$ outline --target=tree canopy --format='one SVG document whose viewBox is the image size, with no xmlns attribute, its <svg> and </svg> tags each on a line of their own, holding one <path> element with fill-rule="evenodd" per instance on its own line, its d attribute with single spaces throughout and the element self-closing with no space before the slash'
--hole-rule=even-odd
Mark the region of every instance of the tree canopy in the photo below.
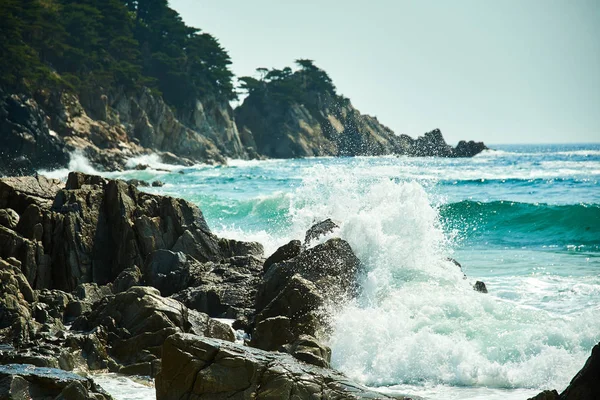
<svg viewBox="0 0 600 400">
<path fill-rule="evenodd" d="M 258 68 L 259 79 L 247 76 L 239 78 L 240 84 L 240 88 L 251 96 L 267 98 L 286 104 L 297 103 L 309 105 L 313 104 L 318 94 L 325 94 L 330 98 L 340 102 L 343 98 L 337 94 L 336 89 L 331 79 L 327 73 L 315 65 L 313 60 L 303 59 L 299 59 L 294 61 L 299 68 L 294 72 L 289 66 L 282 69 L 274 69 Z"/>
<path fill-rule="evenodd" d="M 176 11 L 170 8 L 167 0 L 1 0 L 0 5 L 0 86 L 11 89 L 33 90 L 50 86 L 57 86 L 78 91 L 89 85 L 111 86 L 120 85 L 130 88 L 147 86 L 163 94 L 165 101 L 175 108 L 182 107 L 199 98 L 213 96 L 223 100 L 231 100 L 236 96 L 229 67 L 231 63 L 229 56 L 214 37 L 195 28 L 187 26 Z"/>
</svg>

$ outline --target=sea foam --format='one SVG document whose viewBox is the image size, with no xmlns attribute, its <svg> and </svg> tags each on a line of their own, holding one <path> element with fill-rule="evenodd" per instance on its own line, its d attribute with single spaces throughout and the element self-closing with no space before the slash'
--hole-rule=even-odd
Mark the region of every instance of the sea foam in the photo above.
<svg viewBox="0 0 600 400">
<path fill-rule="evenodd" d="M 415 182 L 398 182 L 388 178 L 360 177 L 341 167 L 317 166 L 307 170 L 303 185 L 294 194 L 290 211 L 294 237 L 301 237 L 302 232 L 313 223 L 324 218 L 333 218 L 341 227 L 339 235 L 348 241 L 363 264 L 364 274 L 361 279 L 362 294 L 353 302 L 334 312 L 334 332 L 329 343 L 333 350 L 332 364 L 352 378 L 373 386 L 405 384 L 435 384 L 459 386 L 483 386 L 499 388 L 563 388 L 583 364 L 592 345 L 600 339 L 595 321 L 600 320 L 600 309 L 592 309 L 569 315 L 562 315 L 505 301 L 491 294 L 486 295 L 473 291 L 471 279 L 464 279 L 461 270 L 447 259 L 452 253 L 452 240 L 443 233 L 438 212 L 422 186 Z"/>
</svg>

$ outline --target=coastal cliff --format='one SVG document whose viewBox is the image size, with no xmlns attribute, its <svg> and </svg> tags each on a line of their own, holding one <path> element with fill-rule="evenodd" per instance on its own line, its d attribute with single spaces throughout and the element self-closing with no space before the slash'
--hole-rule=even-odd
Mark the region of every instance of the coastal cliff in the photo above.
<svg viewBox="0 0 600 400">
<path fill-rule="evenodd" d="M 406 155 L 419 156 L 469 157 L 485 149 L 484 143 L 462 142 L 455 149 L 446 144 L 439 129 L 415 140 L 406 135 L 397 136 L 374 117 L 363 115 L 351 105 L 350 100 L 338 95 L 330 77 L 310 60 L 297 60 L 299 70 L 258 69 L 262 78 L 240 77 L 241 87 L 249 95 L 235 111 L 229 104 L 238 96 L 228 54 L 213 36 L 186 25 L 166 0 L 92 2 L 59 0 L 34 2 L 3 2 L 0 6 L 2 55 L 0 69 L 0 173 L 7 175 L 27 175 L 39 170 L 66 167 L 73 152 L 80 152 L 98 169 L 108 171 L 124 169 L 128 158 L 157 152 L 164 162 L 186 165 L 197 163 L 225 163 L 227 158 L 283 158 L 317 156 Z"/>
<path fill-rule="evenodd" d="M 362 114 L 353 107 L 349 99 L 339 95 L 330 77 L 310 60 L 297 60 L 299 69 L 294 71 L 290 68 L 257 71 L 263 74 L 262 78 L 242 77 L 243 88 L 249 93 L 242 105 L 235 110 L 236 122 L 244 143 L 248 148 L 255 148 L 259 154 L 274 158 L 288 158 L 314 156 L 366 156 L 389 155 L 456 157 L 471 157 L 487 148 L 483 143 L 462 141 L 454 148 L 446 143 L 438 128 L 415 140 L 407 135 L 396 135 L 391 129 L 380 123 L 376 117 Z"/>
</svg>

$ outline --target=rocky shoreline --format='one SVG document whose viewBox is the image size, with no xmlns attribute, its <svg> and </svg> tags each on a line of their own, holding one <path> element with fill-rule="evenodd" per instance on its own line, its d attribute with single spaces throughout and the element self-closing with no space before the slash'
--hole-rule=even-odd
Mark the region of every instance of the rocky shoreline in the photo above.
<svg viewBox="0 0 600 400">
<path fill-rule="evenodd" d="M 110 399 L 87 375 L 94 370 L 155 377 L 157 400 L 189 398 L 290 399 L 308 398 L 331 399 L 385 399 L 390 397 L 358 384 L 330 368 L 331 350 L 326 346 L 329 328 L 329 308 L 357 296 L 361 264 L 347 241 L 334 237 L 338 225 L 328 219 L 313 226 L 302 240 L 293 240 L 267 257 L 261 244 L 219 238 L 211 232 L 199 208 L 183 200 L 140 192 L 126 182 L 72 172 L 65 183 L 40 176 L 0 178 L 0 342 L 0 398 L 37 398 Z M 599 398 L 600 345 L 595 347 L 587 364 L 561 396 L 556 391 L 542 393 L 534 399 L 588 399 Z M 221 317 L 234 320 L 232 326 L 220 321 Z"/>
<path fill-rule="evenodd" d="M 77 95 L 66 92 L 40 91 L 32 95 L 7 92 L 0 87 L 0 136 L 5 139 L 0 148 L 0 176 L 31 175 L 42 169 L 67 168 L 72 154 L 79 153 L 88 159 L 94 168 L 101 171 L 116 171 L 125 169 L 129 158 L 155 154 L 163 163 L 186 166 L 197 163 L 224 164 L 228 158 L 237 159 L 290 158 L 317 156 L 395 155 L 453 157 L 472 157 L 487 148 L 482 142 L 462 141 L 454 148 L 447 145 L 439 129 L 427 133 L 417 139 L 404 135 L 398 136 L 370 116 L 361 114 L 349 104 L 333 111 L 326 107 L 318 111 L 306 111 L 301 104 L 282 111 L 273 109 L 265 117 L 264 112 L 247 105 L 234 110 L 227 102 L 208 98 L 176 114 L 161 98 L 145 87 L 133 92 L 120 89 L 104 90 L 100 88 Z M 276 117 L 283 112 L 287 115 L 284 119 Z"/>
</svg>

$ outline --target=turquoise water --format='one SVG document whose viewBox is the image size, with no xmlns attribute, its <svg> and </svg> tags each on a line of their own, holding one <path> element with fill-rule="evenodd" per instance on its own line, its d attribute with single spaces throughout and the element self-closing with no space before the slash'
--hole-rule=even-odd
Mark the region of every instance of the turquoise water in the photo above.
<svg viewBox="0 0 600 400">
<path fill-rule="evenodd" d="M 434 399 L 522 399 L 548 388 L 563 389 L 582 366 L 600 335 L 600 144 L 577 145 L 498 146 L 471 159 L 446 159 L 391 157 L 324 158 L 294 160 L 230 161 L 229 166 L 203 166 L 176 168 L 158 163 L 156 157 L 144 157 L 130 162 L 150 164 L 154 169 L 106 175 L 165 182 L 164 187 L 143 189 L 156 193 L 182 197 L 199 204 L 211 228 L 221 236 L 262 242 L 269 253 L 293 238 L 302 238 L 306 229 L 314 222 L 331 216 L 341 227 L 335 234 L 347 239 L 364 265 L 361 295 L 353 302 L 332 311 L 335 330 L 331 340 L 334 366 L 360 382 L 392 392 L 414 394 Z M 85 160 L 75 155 L 70 168 L 92 172 Z M 481 295 L 470 288 L 477 279 L 485 281 L 490 293 Z M 459 261 L 467 277 L 449 260 L 450 256 Z M 65 170 L 48 173 L 55 176 L 64 176 Z"/>
</svg>

